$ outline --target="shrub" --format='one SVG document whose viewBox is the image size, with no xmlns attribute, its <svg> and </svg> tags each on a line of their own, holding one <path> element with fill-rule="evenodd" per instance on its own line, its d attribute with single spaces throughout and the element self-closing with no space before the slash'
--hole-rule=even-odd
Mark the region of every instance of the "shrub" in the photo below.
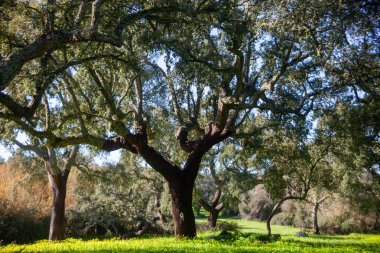
<svg viewBox="0 0 380 253">
<path fill-rule="evenodd" d="M 11 205 L 7 204 L 0 200 L 0 242 L 5 243 L 9 243 L 13 242 L 20 243 L 27 243 L 47 238 L 49 229 L 49 217 L 41 218 L 34 217 L 30 210 L 19 211 L 15 212 Z"/>
<path fill-rule="evenodd" d="M 231 222 L 223 221 L 219 221 L 217 224 L 217 230 L 220 231 L 224 231 L 235 232 L 240 230 L 240 227 L 237 222 Z"/>
<path fill-rule="evenodd" d="M 262 220 L 266 220 L 270 214 L 274 205 L 272 200 L 270 198 L 263 185 L 259 184 L 253 189 L 249 191 L 241 196 L 241 202 L 239 205 L 239 212 L 242 217 L 251 220 L 251 219 Z"/>
<path fill-rule="evenodd" d="M 215 231 L 222 231 L 235 232 L 239 232 L 241 228 L 240 227 L 237 222 L 218 221 L 217 224 L 216 228 L 212 229 L 209 228 L 206 223 L 196 223 L 197 230 L 198 232 Z"/>
<path fill-rule="evenodd" d="M 0 242 L 5 243 L 17 242 L 18 243 L 26 243 L 47 238 L 49 229 L 49 220 L 51 200 L 47 197 L 49 196 L 46 179 L 37 172 L 27 170 L 24 165 L 25 161 L 19 156 L 12 158 L 7 164 L 0 165 Z M 31 162 L 28 169 L 37 169 Z"/>
</svg>

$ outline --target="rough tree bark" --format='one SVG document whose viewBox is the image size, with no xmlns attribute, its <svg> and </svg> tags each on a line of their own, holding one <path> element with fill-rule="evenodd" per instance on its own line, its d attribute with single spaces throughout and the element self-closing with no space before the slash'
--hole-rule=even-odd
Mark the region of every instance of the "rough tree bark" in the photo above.
<svg viewBox="0 0 380 253">
<path fill-rule="evenodd" d="M 172 204 L 172 212 L 175 229 L 175 235 L 179 237 L 189 237 L 191 238 L 196 236 L 195 218 L 192 207 L 192 197 L 194 181 L 188 179 L 185 174 L 178 178 L 174 178 L 173 180 L 169 181 L 169 188 L 171 196 Z"/>
<path fill-rule="evenodd" d="M 53 200 L 51 216 L 49 235 L 49 240 L 64 240 L 65 222 L 65 206 L 66 190 L 67 182 L 69 171 L 65 171 L 56 175 L 55 175 L 48 171 L 49 184 L 50 183 L 53 194 Z"/>
<path fill-rule="evenodd" d="M 215 190 L 214 196 L 210 206 L 205 200 L 201 199 L 200 198 L 200 203 L 204 209 L 210 213 L 208 218 L 207 221 L 207 226 L 211 228 L 215 228 L 217 223 L 217 221 L 219 214 L 223 208 L 224 208 L 223 203 L 218 204 L 219 201 L 221 196 L 221 191 L 219 188 Z"/>
</svg>

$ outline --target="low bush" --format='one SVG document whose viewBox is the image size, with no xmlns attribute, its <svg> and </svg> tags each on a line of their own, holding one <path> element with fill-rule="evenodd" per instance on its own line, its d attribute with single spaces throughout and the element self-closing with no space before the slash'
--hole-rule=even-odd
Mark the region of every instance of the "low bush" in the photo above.
<svg viewBox="0 0 380 253">
<path fill-rule="evenodd" d="M 0 242 L 5 244 L 13 242 L 20 243 L 27 243 L 47 238 L 49 229 L 49 217 L 41 218 L 36 218 L 29 210 L 19 211 L 16 212 L 5 203 L 2 201 L 0 201 Z"/>
<path fill-rule="evenodd" d="M 237 222 L 231 221 L 218 221 L 217 224 L 216 228 L 212 229 L 208 227 L 206 223 L 196 223 L 197 230 L 198 232 L 215 231 L 222 231 L 235 232 L 239 232 L 241 228 L 238 224 Z"/>
</svg>

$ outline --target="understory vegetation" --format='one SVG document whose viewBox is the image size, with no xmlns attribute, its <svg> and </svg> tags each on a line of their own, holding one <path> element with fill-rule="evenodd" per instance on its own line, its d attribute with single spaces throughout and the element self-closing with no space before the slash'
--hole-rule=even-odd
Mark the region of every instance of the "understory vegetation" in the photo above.
<svg viewBox="0 0 380 253">
<path fill-rule="evenodd" d="M 201 233 L 194 239 L 179 240 L 170 236 L 146 236 L 142 238 L 120 239 L 115 238 L 111 239 L 92 239 L 88 240 L 78 239 L 67 239 L 61 242 L 52 242 L 44 240 L 31 244 L 21 245 L 11 244 L 4 247 L 0 247 L 0 252 L 85 252 L 89 251 L 94 252 L 306 252 L 321 252 L 325 253 L 334 252 L 348 252 L 352 253 L 363 252 L 379 252 L 380 244 L 380 235 L 376 235 L 352 234 L 344 236 L 321 236 L 299 237 L 292 235 L 282 235 L 280 239 L 270 239 L 264 234 L 245 232 L 238 232 L 234 231 L 227 236 L 210 240 L 211 233 Z M 278 232 L 283 229 L 287 230 L 286 227 L 278 226 Z"/>
</svg>

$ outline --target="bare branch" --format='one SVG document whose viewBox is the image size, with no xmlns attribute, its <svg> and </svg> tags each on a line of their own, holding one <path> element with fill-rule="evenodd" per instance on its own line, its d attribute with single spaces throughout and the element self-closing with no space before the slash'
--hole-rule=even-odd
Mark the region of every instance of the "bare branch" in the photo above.
<svg viewBox="0 0 380 253">
<path fill-rule="evenodd" d="M 108 152 L 121 149 L 126 149 L 133 153 L 137 154 L 138 152 L 136 148 L 125 140 L 125 139 L 119 136 L 118 136 L 106 140 L 101 148 L 102 148 L 102 150 L 108 151 Z"/>
<path fill-rule="evenodd" d="M 75 18 L 74 23 L 74 28 L 78 28 L 80 25 L 80 24 L 83 19 L 85 13 L 86 5 L 87 0 L 84 0 L 83 2 L 82 0 L 79 6 L 78 12 Z"/>
<path fill-rule="evenodd" d="M 35 145 L 31 145 L 23 144 L 15 139 L 13 141 L 17 146 L 26 151 L 31 151 L 35 153 L 39 158 L 45 161 L 47 161 L 49 160 L 49 156 L 46 150 L 42 149 Z"/>
<path fill-rule="evenodd" d="M 176 134 L 177 141 L 178 139 L 181 147 L 185 152 L 190 153 L 193 151 L 194 151 L 197 146 L 197 141 L 189 141 L 188 139 L 188 135 L 189 133 L 194 127 L 199 126 L 199 125 L 195 118 L 191 118 L 185 125 L 180 127 Z"/>
<path fill-rule="evenodd" d="M 200 205 L 208 212 L 212 212 L 212 209 L 210 205 L 209 204 L 208 205 L 206 201 L 201 198 L 199 201 Z"/>
<path fill-rule="evenodd" d="M 182 126 L 184 123 L 184 121 L 181 114 L 180 106 L 179 106 L 177 94 L 174 88 L 173 79 L 170 75 L 165 77 L 172 97 L 172 102 L 174 110 L 174 111 L 176 114 L 179 122 Z"/>
<path fill-rule="evenodd" d="M 211 206 L 214 210 L 216 206 L 217 206 L 221 196 L 221 191 L 218 187 L 215 191 L 213 199 L 211 203 Z"/>
<path fill-rule="evenodd" d="M 136 106 L 137 110 L 136 115 L 136 119 L 139 123 L 140 125 L 143 121 L 143 100 L 142 83 L 140 74 L 139 73 L 137 77 L 134 81 L 135 90 L 136 100 L 137 105 Z"/>
<path fill-rule="evenodd" d="M 47 3 L 45 13 L 46 17 L 44 33 L 46 34 L 48 33 L 52 33 L 54 29 L 55 13 L 56 1 L 54 0 L 48 0 Z"/>
<path fill-rule="evenodd" d="M 108 43 L 117 46 L 121 46 L 120 40 L 113 36 L 96 32 L 86 29 L 76 30 L 70 32 L 54 31 L 48 36 L 42 35 L 38 37 L 31 43 L 27 46 L 17 51 L 12 53 L 7 57 L 0 60 L 0 90 L 5 89 L 19 72 L 20 72 L 25 63 L 42 56 L 48 51 L 53 51 L 62 48 L 64 45 L 91 41 Z"/>
<path fill-rule="evenodd" d="M 101 6 L 104 2 L 104 0 L 96 0 L 92 3 L 92 7 L 91 24 L 91 29 L 95 31 L 99 30 L 98 29 L 100 14 L 100 8 Z"/>
<path fill-rule="evenodd" d="M 15 115 L 29 119 L 33 117 L 35 111 L 40 104 L 45 91 L 50 84 L 54 86 L 53 81 L 57 75 L 65 71 L 69 68 L 76 65 L 95 60 L 108 57 L 115 57 L 112 55 L 107 54 L 105 55 L 99 55 L 88 57 L 82 58 L 77 60 L 71 61 L 59 67 L 55 70 L 49 73 L 47 76 L 40 73 L 38 78 L 36 81 L 36 93 L 33 97 L 28 106 L 23 106 L 18 103 L 7 94 L 0 91 L 0 103 L 3 105 Z"/>
<path fill-rule="evenodd" d="M 215 207 L 215 210 L 219 212 L 224 208 L 224 204 L 222 203 L 221 203 Z"/>
<path fill-rule="evenodd" d="M 87 66 L 87 70 L 93 79 L 95 83 L 99 89 L 105 99 L 108 106 L 114 114 L 119 115 L 120 115 L 120 111 L 116 108 L 116 105 L 114 100 L 109 89 L 107 87 L 103 80 L 100 76 L 100 74 L 91 67 L 89 66 Z"/>
<path fill-rule="evenodd" d="M 77 119 L 78 119 L 82 135 L 85 136 L 89 133 L 88 132 L 83 119 L 81 110 L 80 109 L 79 102 L 74 91 L 70 85 L 70 83 L 67 78 L 63 77 L 64 82 L 66 83 L 66 87 L 72 98 L 75 112 L 76 112 Z"/>
<path fill-rule="evenodd" d="M 76 160 L 79 149 L 79 145 L 75 146 L 74 146 L 73 150 L 70 153 L 69 157 L 65 162 L 64 169 L 64 173 L 68 174 L 71 169 L 72 166 L 74 166 L 75 160 Z"/>
</svg>

